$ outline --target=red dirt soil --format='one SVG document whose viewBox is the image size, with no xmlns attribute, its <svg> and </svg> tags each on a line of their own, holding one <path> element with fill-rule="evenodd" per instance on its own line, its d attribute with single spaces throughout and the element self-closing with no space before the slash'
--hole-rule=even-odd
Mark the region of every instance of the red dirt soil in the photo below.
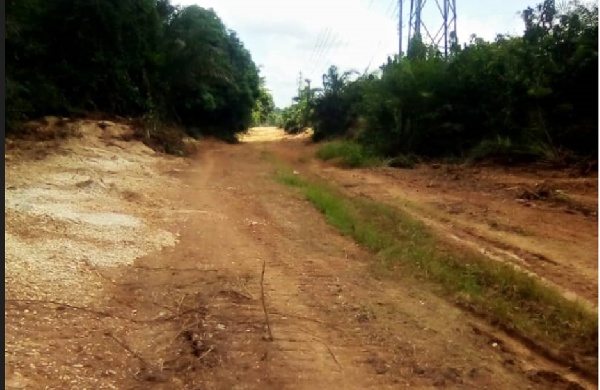
<svg viewBox="0 0 600 390">
<path fill-rule="evenodd" d="M 298 170 L 309 169 L 365 195 L 388 200 L 406 196 L 417 204 L 412 209 L 440 222 L 449 217 L 463 234 L 516 247 L 550 260 L 526 260 L 544 277 L 592 300 L 597 274 L 594 217 L 567 213 L 542 202 L 530 202 L 531 208 L 515 201 L 509 190 L 494 189 L 493 184 L 513 177 L 493 169 L 476 171 L 459 170 L 460 180 L 447 179 L 443 168 L 406 171 L 382 169 L 346 171 L 302 158 L 312 150 L 300 137 L 288 137 L 272 129 L 273 138 L 263 137 L 265 129 L 252 131 L 239 145 L 201 142 L 197 156 L 184 160 L 148 154 L 143 161 L 154 171 L 145 173 L 144 189 L 126 187 L 126 180 L 102 191 L 122 198 L 112 211 L 133 214 L 149 225 L 177 235 L 178 242 L 137 258 L 130 264 L 103 265 L 81 264 L 82 288 L 68 292 L 61 283 L 15 279 L 7 281 L 6 300 L 5 388 L 142 389 L 392 389 L 400 388 L 521 389 L 556 389 L 597 388 L 596 385 L 551 362 L 423 288 L 415 280 L 379 281 L 367 272 L 372 255 L 337 233 L 307 201 L 272 179 L 273 167 L 263 156 L 264 150 L 277 153 L 296 165 Z M 52 165 L 52 153 L 33 160 L 16 144 L 5 160 L 8 193 L 22 184 L 17 173 L 43 166 L 60 174 L 62 166 Z M 25 240 L 27 235 L 41 241 L 48 235 L 47 220 L 30 223 L 28 232 L 18 228 L 29 212 L 25 208 L 6 221 L 6 231 Z M 109 159 L 133 159 L 135 142 L 112 141 L 98 146 Z M 103 173 L 105 182 L 135 175 L 128 171 Z M 84 153 L 89 145 L 84 140 L 63 153 Z M 52 234 L 77 242 L 78 238 L 53 227 Z M 269 341 L 263 304 L 267 309 L 273 340 Z M 142 236 L 121 237 L 134 247 Z M 15 266 L 16 258 L 6 256 L 6 268 Z M 594 187 L 581 194 L 592 200 Z M 512 187 L 527 179 L 516 176 Z M 260 279 L 263 263 L 267 265 L 264 280 Z M 30 294 L 44 289 L 42 298 Z M 31 177 L 43 186 L 46 179 Z M 55 262 L 63 261 L 58 250 Z M 91 227 L 80 223 L 81 231 Z"/>
<path fill-rule="evenodd" d="M 356 194 L 398 206 L 424 221 L 442 236 L 477 249 L 492 259 L 508 262 L 534 275 L 563 291 L 568 298 L 585 300 L 590 306 L 598 307 L 598 173 L 579 178 L 570 171 L 557 171 L 528 168 L 510 168 L 458 165 L 423 164 L 414 169 L 377 168 L 361 169 L 345 169 L 310 158 L 318 146 L 297 138 L 277 143 L 276 152 L 282 158 L 294 163 L 298 170 L 309 171 L 344 188 L 348 193 Z M 537 198 L 534 193 L 549 190 L 550 196 Z"/>
</svg>

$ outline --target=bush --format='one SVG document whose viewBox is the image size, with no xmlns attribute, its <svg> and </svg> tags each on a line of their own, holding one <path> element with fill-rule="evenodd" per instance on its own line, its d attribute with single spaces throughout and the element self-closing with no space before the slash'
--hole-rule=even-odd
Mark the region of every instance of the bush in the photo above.
<svg viewBox="0 0 600 390">
<path fill-rule="evenodd" d="M 186 137 L 186 130 L 176 125 L 168 125 L 159 121 L 156 117 L 149 117 L 129 121 L 134 131 L 134 138 L 138 139 L 151 148 L 159 152 L 179 156 L 188 156 L 195 154 L 195 144 L 190 141 L 194 138 Z"/>
<path fill-rule="evenodd" d="M 333 160 L 340 163 L 340 165 L 350 168 L 365 167 L 373 166 L 381 164 L 383 162 L 372 152 L 360 144 L 349 141 L 333 141 L 322 144 L 316 152 L 316 156 L 323 161 Z"/>
<path fill-rule="evenodd" d="M 496 139 L 487 139 L 482 141 L 469 152 L 469 161 L 476 162 L 489 161 L 497 164 L 510 165 L 525 163 L 530 163 L 536 161 L 541 155 L 535 152 L 530 148 L 526 146 L 512 143 L 510 139 L 498 136 Z"/>
</svg>

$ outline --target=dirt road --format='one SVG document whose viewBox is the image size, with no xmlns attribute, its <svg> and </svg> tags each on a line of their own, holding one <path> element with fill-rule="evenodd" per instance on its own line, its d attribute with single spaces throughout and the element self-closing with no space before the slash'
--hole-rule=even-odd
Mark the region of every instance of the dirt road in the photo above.
<svg viewBox="0 0 600 390">
<path fill-rule="evenodd" d="M 261 141 L 253 132 L 237 146 L 204 141 L 197 156 L 186 161 L 155 155 L 137 144 L 90 133 L 47 157 L 36 158 L 38 146 L 14 146 L 5 159 L 6 180 L 6 321 L 5 368 L 7 388 L 104 389 L 373 389 L 393 388 L 550 389 L 597 388 L 566 370 L 549 362 L 419 286 L 414 280 L 378 281 L 368 274 L 370 254 L 338 234 L 310 204 L 272 179 L 273 168 L 264 152 L 281 152 L 282 143 Z M 39 191 L 60 189 L 73 197 L 71 214 L 56 214 L 61 205 L 34 208 L 50 196 Z M 83 169 L 94 170 L 93 179 L 58 182 L 56 175 L 70 176 Z M 64 156 L 78 160 L 78 166 L 65 167 Z M 95 169 L 91 169 L 89 153 L 94 153 Z M 62 244 L 45 245 L 53 239 Z"/>
<path fill-rule="evenodd" d="M 333 182 L 350 194 L 369 198 L 399 206 L 424 222 L 439 235 L 480 251 L 492 260 L 507 262 L 539 278 L 561 291 L 569 298 L 585 300 L 594 308 L 598 303 L 598 175 L 579 176 L 570 171 L 544 170 L 533 167 L 517 168 L 424 164 L 416 169 L 377 168 L 373 169 L 344 169 L 310 158 L 318 146 L 284 138 L 282 142 L 274 143 L 272 149 L 280 158 L 293 162 L 296 169 L 310 172 L 327 181 Z M 262 138 L 280 139 L 281 135 L 275 128 L 262 131 Z M 543 195 L 536 197 L 536 190 Z"/>
</svg>

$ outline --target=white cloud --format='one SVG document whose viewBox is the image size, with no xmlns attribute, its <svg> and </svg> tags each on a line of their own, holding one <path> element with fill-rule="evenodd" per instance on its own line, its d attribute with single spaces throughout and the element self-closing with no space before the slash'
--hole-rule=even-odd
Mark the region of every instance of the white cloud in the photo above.
<svg viewBox="0 0 600 390">
<path fill-rule="evenodd" d="M 175 4 L 188 5 L 195 4 L 207 8 L 213 8 L 228 27 L 236 31 L 252 55 L 255 62 L 263 67 L 263 73 L 266 77 L 268 86 L 273 93 L 276 104 L 281 107 L 289 105 L 296 92 L 299 71 L 303 72 L 303 78 L 311 78 L 315 86 L 321 82 L 321 76 L 332 63 L 342 70 L 355 69 L 361 71 L 370 66 L 372 70 L 385 62 L 388 55 L 394 55 L 398 49 L 397 21 L 392 17 L 396 0 L 374 0 L 369 8 L 370 0 L 287 0 L 283 1 L 261 0 L 173 0 Z M 472 32 L 485 39 L 493 39 L 497 33 L 518 33 L 519 21 L 514 12 L 522 7 L 523 0 L 512 0 L 496 1 L 490 11 L 482 17 L 480 2 L 463 0 L 458 2 L 463 8 L 458 15 L 458 34 L 460 42 L 467 42 Z M 431 21 L 431 25 L 441 26 L 441 21 Z"/>
</svg>

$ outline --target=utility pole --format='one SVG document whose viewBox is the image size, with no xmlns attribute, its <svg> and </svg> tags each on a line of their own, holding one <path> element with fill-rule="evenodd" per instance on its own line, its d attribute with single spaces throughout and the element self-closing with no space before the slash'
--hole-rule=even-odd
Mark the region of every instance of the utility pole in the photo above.
<svg viewBox="0 0 600 390">
<path fill-rule="evenodd" d="M 307 79 L 304 80 L 308 87 L 307 94 L 306 108 L 304 122 L 304 123 L 307 127 L 309 123 L 310 110 L 312 102 L 312 92 L 310 87 L 311 85 L 311 80 L 307 78 Z"/>
</svg>

